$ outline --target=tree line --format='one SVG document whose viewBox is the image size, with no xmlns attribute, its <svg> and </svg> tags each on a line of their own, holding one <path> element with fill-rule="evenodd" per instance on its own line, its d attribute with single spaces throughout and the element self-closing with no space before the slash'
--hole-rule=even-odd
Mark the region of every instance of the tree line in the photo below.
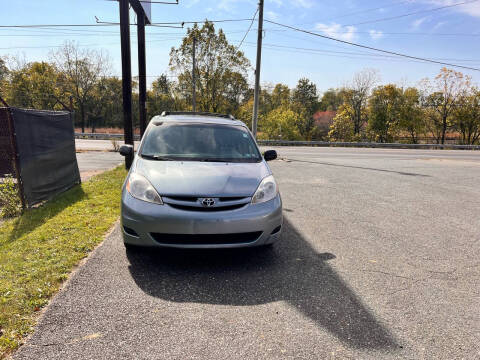
<svg viewBox="0 0 480 360">
<path fill-rule="evenodd" d="M 444 143 L 448 136 L 456 136 L 461 144 L 476 144 L 480 138 L 480 90 L 473 85 L 470 78 L 454 70 L 443 68 L 435 79 L 424 79 L 415 87 L 405 87 L 394 84 L 380 85 L 377 72 L 369 69 L 356 73 L 351 82 L 340 88 L 327 90 L 320 95 L 315 84 L 307 78 L 301 78 L 293 89 L 284 84 L 264 84 L 260 90 L 259 137 L 265 139 L 398 142 L 419 143 L 427 138 L 437 143 Z M 50 53 L 48 62 L 24 62 L 9 58 L 0 58 L 0 94 L 12 106 L 27 108 L 63 110 L 73 105 L 75 113 L 75 124 L 83 132 L 108 127 L 123 127 L 122 98 L 122 85 L 120 77 L 112 76 L 109 55 L 102 51 L 80 48 L 75 42 L 67 42 L 60 48 Z M 188 30 L 178 47 L 173 47 L 170 52 L 169 73 L 158 76 L 147 91 L 147 114 L 148 119 L 166 110 L 191 110 L 193 81 L 195 79 L 197 111 L 202 111 L 231 114 L 251 125 L 253 109 L 253 89 L 248 77 L 253 71 L 250 62 L 238 48 L 228 42 L 222 29 L 216 30 L 213 23 L 206 22 L 200 26 L 196 24 Z M 134 126 L 138 128 L 138 93 L 134 91 L 133 102 Z M 196 58 L 195 77 L 192 76 L 192 57 L 194 38 L 196 45 Z M 132 85 L 136 89 L 136 81 Z"/>
</svg>

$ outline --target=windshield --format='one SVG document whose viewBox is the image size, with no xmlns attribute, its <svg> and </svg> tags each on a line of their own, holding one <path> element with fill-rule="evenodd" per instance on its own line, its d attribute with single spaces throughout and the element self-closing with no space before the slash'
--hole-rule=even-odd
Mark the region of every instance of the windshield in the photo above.
<svg viewBox="0 0 480 360">
<path fill-rule="evenodd" d="M 150 128 L 143 143 L 141 153 L 141 157 L 157 160 L 215 161 L 224 162 L 257 162 L 261 161 L 261 157 L 257 147 L 248 131 L 241 126 L 209 124 L 175 123 L 172 124 L 164 123 L 163 124 Z"/>
</svg>

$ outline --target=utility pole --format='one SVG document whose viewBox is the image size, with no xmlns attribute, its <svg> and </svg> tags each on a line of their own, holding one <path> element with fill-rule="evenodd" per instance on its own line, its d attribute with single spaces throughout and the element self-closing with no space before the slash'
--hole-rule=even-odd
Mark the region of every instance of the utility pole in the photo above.
<svg viewBox="0 0 480 360">
<path fill-rule="evenodd" d="M 138 50 L 139 81 L 139 113 L 140 131 L 140 135 L 142 138 L 146 128 L 147 123 L 146 104 L 146 92 L 147 88 L 146 81 L 146 61 L 145 38 L 145 18 L 144 14 L 137 14 L 137 28 Z"/>
<path fill-rule="evenodd" d="M 130 145 L 134 146 L 133 138 L 132 115 L 132 85 L 131 62 L 130 35 L 129 6 L 129 0 L 119 0 L 120 20 L 121 49 L 122 67 L 122 84 L 123 106 L 124 128 L 124 143 Z M 125 156 L 125 165 L 128 170 L 133 162 L 133 156 Z"/>
<path fill-rule="evenodd" d="M 256 139 L 257 135 L 258 108 L 259 104 L 259 94 L 261 62 L 262 39 L 263 37 L 263 14 L 264 0 L 259 0 L 259 15 L 258 26 L 257 49 L 257 53 L 255 73 L 254 105 L 252 124 L 252 129 L 254 138 Z"/>
<path fill-rule="evenodd" d="M 193 60 L 192 63 L 192 108 L 193 112 L 196 112 L 196 75 L 195 71 L 196 65 L 196 38 L 195 34 L 193 38 L 192 55 Z"/>
</svg>

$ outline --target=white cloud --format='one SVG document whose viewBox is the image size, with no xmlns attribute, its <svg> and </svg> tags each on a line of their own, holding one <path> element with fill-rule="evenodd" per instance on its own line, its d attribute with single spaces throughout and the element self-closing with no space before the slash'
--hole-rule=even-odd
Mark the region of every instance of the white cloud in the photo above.
<svg viewBox="0 0 480 360">
<path fill-rule="evenodd" d="M 199 2 L 199 0 L 191 0 L 187 2 L 186 1 L 185 7 L 188 8 L 192 7 L 193 6 Z"/>
<path fill-rule="evenodd" d="M 283 1 L 281 0 L 269 0 L 268 2 L 275 4 L 278 8 L 279 7 L 283 5 Z"/>
<path fill-rule="evenodd" d="M 416 20 L 411 23 L 411 27 L 413 30 L 417 30 L 428 18 L 429 17 L 423 17 Z"/>
<path fill-rule="evenodd" d="M 267 11 L 266 14 L 268 19 L 275 21 L 279 20 L 279 14 L 273 11 Z"/>
<path fill-rule="evenodd" d="M 232 13 L 237 11 L 235 4 L 238 3 L 242 1 L 243 0 L 222 0 L 218 2 L 217 8 L 226 12 Z"/>
<path fill-rule="evenodd" d="M 447 21 L 440 21 L 442 22 L 438 22 L 432 29 L 432 31 L 435 31 L 442 27 L 448 23 Z"/>
<path fill-rule="evenodd" d="M 369 30 L 370 37 L 374 40 L 377 40 L 383 37 L 384 35 L 384 33 L 382 31 L 378 30 Z"/>
<path fill-rule="evenodd" d="M 310 0 L 294 0 L 292 1 L 293 5 L 298 6 L 296 7 L 311 8 L 313 6 L 314 2 Z"/>
<path fill-rule="evenodd" d="M 480 2 L 473 2 L 471 3 L 454 7 L 450 8 L 453 10 L 457 12 L 461 12 L 469 15 L 473 17 L 480 17 Z M 458 3 L 461 1 L 455 0 L 420 0 L 421 2 L 426 3 L 434 4 L 440 6 L 444 6 L 453 5 Z"/>
<path fill-rule="evenodd" d="M 353 40 L 356 36 L 357 28 L 353 26 L 343 26 L 337 23 L 333 23 L 329 25 L 321 23 L 317 23 L 315 27 L 316 29 L 329 36 L 344 40 L 349 41 Z"/>
</svg>

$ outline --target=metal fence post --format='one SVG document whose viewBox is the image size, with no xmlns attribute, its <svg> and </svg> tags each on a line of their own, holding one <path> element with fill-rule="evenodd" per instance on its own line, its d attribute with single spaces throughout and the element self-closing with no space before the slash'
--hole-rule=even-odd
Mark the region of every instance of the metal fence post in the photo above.
<svg viewBox="0 0 480 360">
<path fill-rule="evenodd" d="M 18 155 L 19 157 L 18 150 L 16 140 L 16 136 L 14 123 L 12 114 L 11 109 L 6 102 L 1 96 L 0 101 L 4 104 L 7 114 L 7 121 L 10 138 L 11 152 L 12 153 L 15 173 L 17 180 L 17 184 L 20 200 L 21 198 L 22 209 L 26 209 L 26 204 L 25 199 L 22 179 L 21 177 L 19 160 Z"/>
</svg>

